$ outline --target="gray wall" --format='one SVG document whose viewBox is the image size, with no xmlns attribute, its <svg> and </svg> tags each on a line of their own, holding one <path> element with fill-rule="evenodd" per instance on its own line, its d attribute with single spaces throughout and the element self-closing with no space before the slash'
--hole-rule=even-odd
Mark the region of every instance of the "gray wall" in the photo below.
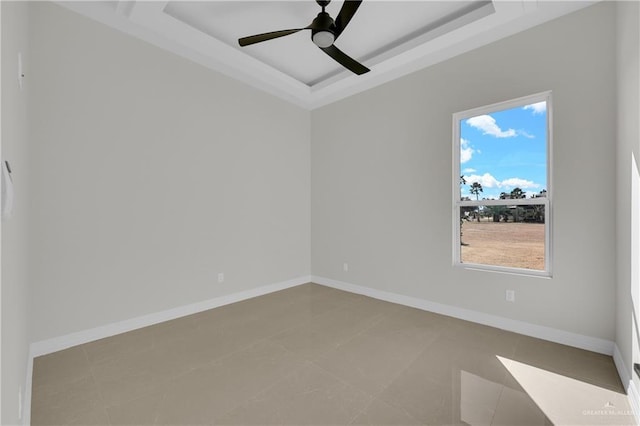
<svg viewBox="0 0 640 426">
<path fill-rule="evenodd" d="M 312 112 L 311 154 L 312 232 L 312 275 L 319 276 L 608 340 L 615 339 L 615 212 L 615 113 L 616 107 L 615 4 L 601 3 Z M 553 90 L 554 124 L 553 168 L 554 180 L 554 275 L 547 279 L 452 268 L 452 113 L 539 92 Z M 516 303 L 505 303 L 505 289 L 516 290 Z M 343 262 L 349 262 L 349 272 L 342 271 Z"/>
<path fill-rule="evenodd" d="M 1 372 L 2 405 L 1 424 L 18 424 L 18 393 L 20 389 L 24 390 L 28 356 L 29 334 L 28 329 L 30 321 L 28 306 L 29 291 L 27 262 L 28 258 L 28 217 L 29 173 L 31 166 L 28 161 L 28 152 L 27 100 L 29 89 L 28 83 L 21 92 L 17 80 L 18 60 L 18 52 L 22 52 L 25 69 L 28 69 L 28 8 L 25 2 L 2 2 L 0 4 L 2 10 L 2 35 L 1 57 L 2 65 L 1 96 L 2 159 L 10 161 L 16 194 L 13 215 L 10 219 L 2 221 L 1 302 Z"/>
<path fill-rule="evenodd" d="M 617 157 L 617 233 L 617 308 L 616 341 L 628 373 L 632 373 L 632 361 L 640 362 L 640 355 L 638 345 L 637 315 L 639 311 L 640 279 L 638 272 L 638 265 L 640 261 L 640 207 L 639 203 L 640 193 L 639 163 L 640 157 L 640 4 L 636 2 L 619 2 L 618 7 L 617 20 L 617 94 L 618 98 L 617 135 L 618 142 Z"/>
<path fill-rule="evenodd" d="M 309 112 L 299 108 L 50 3 L 37 3 L 32 6 L 31 45 L 32 157 L 32 227 L 33 341 L 54 337 L 310 274 Z M 225 283 L 217 284 L 217 272 L 225 273 Z"/>
</svg>

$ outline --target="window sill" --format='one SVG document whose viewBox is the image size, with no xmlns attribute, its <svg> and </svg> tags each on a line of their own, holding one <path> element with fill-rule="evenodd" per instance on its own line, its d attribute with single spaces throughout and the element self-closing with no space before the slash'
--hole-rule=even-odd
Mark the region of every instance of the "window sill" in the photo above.
<svg viewBox="0 0 640 426">
<path fill-rule="evenodd" d="M 553 277 L 550 271 L 544 271 L 532 270 L 517 268 L 512 268 L 478 264 L 462 263 L 454 263 L 454 267 L 467 270 L 485 272 L 496 273 L 519 276 L 535 278 L 552 279 Z"/>
</svg>

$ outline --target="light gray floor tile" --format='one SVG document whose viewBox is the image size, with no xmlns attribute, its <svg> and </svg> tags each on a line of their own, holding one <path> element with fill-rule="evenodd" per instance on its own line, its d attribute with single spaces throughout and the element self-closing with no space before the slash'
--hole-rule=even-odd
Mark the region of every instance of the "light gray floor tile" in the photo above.
<svg viewBox="0 0 640 426">
<path fill-rule="evenodd" d="M 218 424 L 245 424 L 316 425 L 320 424 L 327 425 L 348 424 L 365 408 L 372 398 L 369 396 L 312 364 L 308 365 L 288 376 L 271 388 L 261 393 L 235 409 L 226 415 L 218 419 Z"/>
<path fill-rule="evenodd" d="M 71 348 L 34 359 L 32 395 L 32 425 L 67 424 L 71 425 L 234 424 L 449 424 L 500 425 L 537 424 L 633 424 L 633 417 L 611 357 L 536 339 L 477 324 L 312 284 L 306 284 Z"/>
</svg>

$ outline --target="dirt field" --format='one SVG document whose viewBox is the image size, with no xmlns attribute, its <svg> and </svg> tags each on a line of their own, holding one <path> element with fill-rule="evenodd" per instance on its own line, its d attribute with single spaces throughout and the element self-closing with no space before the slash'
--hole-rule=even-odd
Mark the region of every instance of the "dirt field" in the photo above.
<svg viewBox="0 0 640 426">
<path fill-rule="evenodd" d="M 462 242 L 467 245 L 461 246 L 461 259 L 463 263 L 489 264 L 494 265 L 540 270 L 544 270 L 544 241 L 545 233 L 544 224 L 530 223 L 514 223 L 478 222 L 465 220 L 462 227 Z"/>
</svg>

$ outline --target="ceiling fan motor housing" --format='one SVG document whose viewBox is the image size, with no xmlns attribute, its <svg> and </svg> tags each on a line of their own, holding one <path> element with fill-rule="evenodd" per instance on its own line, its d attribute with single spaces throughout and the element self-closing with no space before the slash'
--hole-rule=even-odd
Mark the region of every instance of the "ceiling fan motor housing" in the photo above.
<svg viewBox="0 0 640 426">
<path fill-rule="evenodd" d="M 323 11 L 318 14 L 310 26 L 312 28 L 312 32 L 323 31 L 329 31 L 333 33 L 335 28 L 335 24 L 333 19 L 328 13 Z"/>
<path fill-rule="evenodd" d="M 318 47 L 325 48 L 331 46 L 335 40 L 335 25 L 334 21 L 329 14 L 323 11 L 319 13 L 310 26 L 312 30 L 311 36 L 312 40 Z"/>
</svg>

